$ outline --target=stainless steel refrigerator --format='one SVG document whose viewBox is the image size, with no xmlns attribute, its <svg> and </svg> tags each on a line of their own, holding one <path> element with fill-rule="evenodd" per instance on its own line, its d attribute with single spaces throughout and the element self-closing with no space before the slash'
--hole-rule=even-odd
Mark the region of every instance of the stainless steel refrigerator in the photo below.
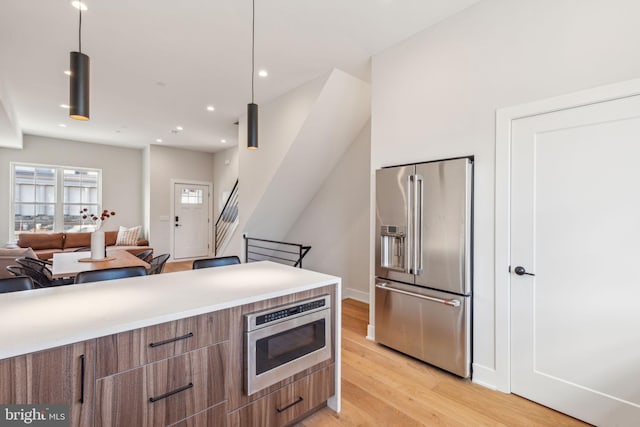
<svg viewBox="0 0 640 427">
<path fill-rule="evenodd" d="M 376 237 L 375 337 L 377 342 L 466 378 L 471 376 L 471 334 L 472 266 L 471 246 L 472 232 L 473 158 L 454 159 L 384 168 L 376 172 Z"/>
</svg>

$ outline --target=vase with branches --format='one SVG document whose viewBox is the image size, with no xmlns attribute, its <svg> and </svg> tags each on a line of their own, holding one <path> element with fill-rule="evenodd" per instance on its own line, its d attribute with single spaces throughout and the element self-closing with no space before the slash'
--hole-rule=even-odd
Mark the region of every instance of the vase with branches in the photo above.
<svg viewBox="0 0 640 427">
<path fill-rule="evenodd" d="M 90 221 L 93 225 L 93 231 L 99 231 L 106 220 L 112 216 L 116 216 L 116 212 L 105 209 L 98 215 L 89 212 L 88 208 L 84 208 L 80 211 L 82 220 L 82 227 L 80 228 L 85 228 L 85 221 Z"/>
<path fill-rule="evenodd" d="M 103 260 L 106 256 L 105 236 L 103 231 L 100 230 L 106 220 L 112 216 L 116 216 L 116 212 L 105 209 L 98 215 L 89 212 L 88 208 L 84 208 L 80 211 L 84 228 L 84 222 L 88 220 L 93 224 L 94 228 L 93 232 L 91 232 L 91 260 Z"/>
</svg>

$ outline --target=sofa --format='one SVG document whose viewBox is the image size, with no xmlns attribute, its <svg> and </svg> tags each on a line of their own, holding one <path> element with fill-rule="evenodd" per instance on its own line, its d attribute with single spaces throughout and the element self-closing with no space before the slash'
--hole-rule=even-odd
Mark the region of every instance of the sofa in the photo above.
<svg viewBox="0 0 640 427">
<path fill-rule="evenodd" d="M 66 233 L 62 232 L 60 233 L 21 233 L 16 244 L 18 248 L 31 248 L 38 258 L 46 260 L 53 258 L 53 254 L 59 252 L 70 252 L 83 247 L 90 247 L 91 237 L 91 232 L 86 232 Z M 126 246 L 116 246 L 118 231 L 105 231 L 105 243 L 108 249 L 111 247 L 119 249 L 123 249 L 135 255 L 146 250 L 150 249 L 148 240 L 140 238 L 136 241 L 136 245 Z"/>
</svg>

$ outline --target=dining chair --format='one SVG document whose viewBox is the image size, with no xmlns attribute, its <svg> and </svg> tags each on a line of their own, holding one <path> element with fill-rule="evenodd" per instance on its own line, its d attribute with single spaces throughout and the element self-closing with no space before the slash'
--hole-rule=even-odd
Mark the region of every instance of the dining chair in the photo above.
<svg viewBox="0 0 640 427">
<path fill-rule="evenodd" d="M 144 261 L 149 263 L 153 253 L 153 249 L 149 249 L 141 252 L 135 255 L 135 256 Z"/>
<path fill-rule="evenodd" d="M 147 275 L 146 267 L 140 266 L 133 266 L 131 267 L 125 267 L 95 270 L 79 272 L 76 276 L 75 281 L 76 284 L 110 280 Z"/>
<path fill-rule="evenodd" d="M 36 287 L 45 287 L 58 286 L 72 284 L 75 280 L 72 278 L 66 278 L 54 279 L 50 270 L 48 262 L 39 259 L 27 257 L 22 257 L 15 260 L 22 267 L 23 267 L 27 275 L 32 278 Z"/>
<path fill-rule="evenodd" d="M 34 289 L 34 284 L 31 278 L 27 276 L 15 276 L 17 277 L 1 278 L 0 281 L 0 293 L 6 293 L 25 290 L 29 290 Z"/>
<path fill-rule="evenodd" d="M 148 274 L 157 274 L 161 273 L 163 269 L 165 264 L 170 256 L 170 254 L 163 254 L 153 258 L 149 261 L 147 262 L 149 263 L 151 267 Z"/>
<path fill-rule="evenodd" d="M 193 263 L 192 269 L 197 269 L 223 266 L 236 264 L 240 264 L 240 260 L 238 256 L 224 256 L 226 257 L 221 257 L 195 260 Z"/>
<path fill-rule="evenodd" d="M 29 276 L 27 273 L 25 268 L 18 265 L 10 265 L 6 267 L 6 270 L 10 272 L 13 276 Z"/>
</svg>

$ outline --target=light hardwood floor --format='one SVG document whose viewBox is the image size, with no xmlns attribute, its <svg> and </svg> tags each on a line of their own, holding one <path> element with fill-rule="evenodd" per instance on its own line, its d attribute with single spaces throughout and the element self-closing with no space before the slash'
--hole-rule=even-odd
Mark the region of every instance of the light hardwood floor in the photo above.
<svg viewBox="0 0 640 427">
<path fill-rule="evenodd" d="M 345 299 L 342 305 L 342 411 L 338 415 L 326 407 L 298 423 L 297 427 L 358 426 L 558 426 L 586 426 L 582 422 L 512 394 L 500 393 L 458 378 L 445 372 L 365 339 L 368 320 L 368 305 L 351 299 Z"/>
<path fill-rule="evenodd" d="M 512 394 L 497 392 L 458 378 L 448 373 L 365 339 L 368 321 L 368 304 L 346 298 L 342 304 L 342 409 L 340 415 L 325 407 L 298 423 L 297 427 L 368 426 L 514 426 L 586 426 L 587 424 Z M 164 272 L 187 270 L 191 268 L 192 261 L 166 263 Z"/>
<path fill-rule="evenodd" d="M 164 267 L 163 272 L 163 273 L 180 271 L 189 270 L 192 268 L 193 260 L 188 260 L 190 261 L 179 261 L 167 262 Z"/>
</svg>

